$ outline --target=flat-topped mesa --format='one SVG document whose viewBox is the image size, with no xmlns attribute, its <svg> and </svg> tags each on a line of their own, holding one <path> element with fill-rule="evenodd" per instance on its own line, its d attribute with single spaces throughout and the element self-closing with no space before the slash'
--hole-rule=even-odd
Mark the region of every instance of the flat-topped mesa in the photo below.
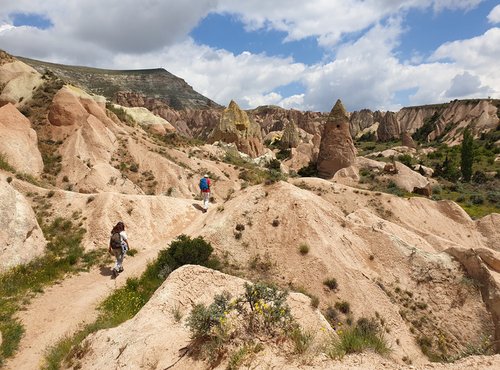
<svg viewBox="0 0 500 370">
<path fill-rule="evenodd" d="M 329 115 L 325 124 L 324 131 L 321 140 L 317 164 L 319 176 L 326 179 L 332 178 L 335 173 L 341 169 L 352 165 L 356 157 L 356 152 L 350 132 L 348 115 L 341 101 L 338 99 L 335 105 Z"/>
<path fill-rule="evenodd" d="M 234 143 L 240 151 L 254 157 L 261 156 L 264 152 L 264 147 L 262 143 L 262 138 L 260 126 L 249 117 L 245 111 L 241 110 L 237 104 L 232 99 L 230 104 L 224 111 L 220 121 L 209 137 L 209 142 L 221 141 L 227 143 Z"/>
</svg>

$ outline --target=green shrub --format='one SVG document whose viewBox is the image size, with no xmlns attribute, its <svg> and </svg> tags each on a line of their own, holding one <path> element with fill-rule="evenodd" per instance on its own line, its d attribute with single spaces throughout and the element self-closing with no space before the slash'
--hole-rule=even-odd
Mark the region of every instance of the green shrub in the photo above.
<svg viewBox="0 0 500 370">
<path fill-rule="evenodd" d="M 487 182 L 488 180 L 485 173 L 481 171 L 477 170 L 472 177 L 472 182 L 476 184 L 483 184 Z"/>
<path fill-rule="evenodd" d="M 320 301 L 318 297 L 314 295 L 311 295 L 310 299 L 311 299 L 310 301 L 311 307 L 316 308 L 318 308 Z"/>
<path fill-rule="evenodd" d="M 5 155 L 2 153 L 0 153 L 0 169 L 11 172 L 15 172 L 15 170 L 8 162 Z"/>
<path fill-rule="evenodd" d="M 210 336 L 213 328 L 218 327 L 224 324 L 224 320 L 229 309 L 229 303 L 230 295 L 227 291 L 214 297 L 214 302 L 207 307 L 202 304 L 195 305 L 190 314 L 187 320 L 187 325 L 190 330 L 192 338 L 199 339 Z"/>
<path fill-rule="evenodd" d="M 310 347 L 314 338 L 314 336 L 312 332 L 302 330 L 297 324 L 289 332 L 288 336 L 292 341 L 294 345 L 294 353 L 299 354 L 304 354 Z"/>
<path fill-rule="evenodd" d="M 172 271 L 183 265 L 192 264 L 204 266 L 212 268 L 219 268 L 220 262 L 215 258 L 211 258 L 213 248 L 210 243 L 205 241 L 201 236 L 193 239 L 185 235 L 180 235 L 173 241 L 171 243 L 168 249 L 160 251 L 158 259 L 158 263 L 161 265 L 163 270 L 168 270 Z"/>
<path fill-rule="evenodd" d="M 285 160 L 289 158 L 291 154 L 291 149 L 287 148 L 283 149 L 282 149 L 276 153 L 276 158 L 281 161 Z"/>
<path fill-rule="evenodd" d="M 330 278 L 325 280 L 324 279 L 323 284 L 326 286 L 331 290 L 336 290 L 338 288 L 338 284 L 336 279 L 334 278 Z"/>
<path fill-rule="evenodd" d="M 303 167 L 302 168 L 298 170 L 297 174 L 302 177 L 318 177 L 317 163 L 315 162 L 310 162 L 307 166 Z"/>
<path fill-rule="evenodd" d="M 484 203 L 484 199 L 483 195 L 479 194 L 473 194 L 471 195 L 470 196 L 470 200 L 472 203 L 473 204 L 477 205 L 482 204 Z"/>
<path fill-rule="evenodd" d="M 285 328 L 293 321 L 288 304 L 286 302 L 287 292 L 278 290 L 276 286 L 263 283 L 249 284 L 245 282 L 245 293 L 237 301 L 236 309 L 240 312 L 248 316 L 247 324 L 250 331 L 258 329 L 264 329 L 267 333 L 272 333 L 278 328 Z"/>
<path fill-rule="evenodd" d="M 388 345 L 378 325 L 374 319 L 361 318 L 357 323 L 355 327 L 337 331 L 339 339 L 333 340 L 332 346 L 327 353 L 331 357 L 336 358 L 340 358 L 347 354 L 356 353 L 360 353 L 367 349 L 370 349 L 381 355 L 387 355 L 390 351 Z"/>
<path fill-rule="evenodd" d="M 338 313 L 338 312 L 334 307 L 330 306 L 328 306 L 324 313 L 324 316 L 327 320 L 332 326 L 335 326 L 339 320 Z"/>
<path fill-rule="evenodd" d="M 344 314 L 348 314 L 350 311 L 350 304 L 346 301 L 335 302 L 335 308 L 337 309 Z"/>
<path fill-rule="evenodd" d="M 310 249 L 308 245 L 304 243 L 302 243 L 299 247 L 299 252 L 303 255 L 304 255 L 308 254 Z"/>
<path fill-rule="evenodd" d="M 403 155 L 399 155 L 397 159 L 398 159 L 398 161 L 407 166 L 411 168 L 413 163 L 413 159 L 411 155 L 407 154 L 401 154 Z"/>
<path fill-rule="evenodd" d="M 271 159 L 267 164 L 267 168 L 277 170 L 279 171 L 281 168 L 281 162 L 279 160 L 275 159 Z"/>
</svg>

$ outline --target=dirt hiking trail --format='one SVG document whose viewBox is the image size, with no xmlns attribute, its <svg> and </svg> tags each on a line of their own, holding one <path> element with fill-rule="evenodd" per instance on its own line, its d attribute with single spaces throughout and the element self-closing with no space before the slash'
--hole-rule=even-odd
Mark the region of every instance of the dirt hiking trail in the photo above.
<svg viewBox="0 0 500 370">
<path fill-rule="evenodd" d="M 124 284 L 129 277 L 139 276 L 145 269 L 148 262 L 156 258 L 158 251 L 165 248 L 171 240 L 184 232 L 198 218 L 204 218 L 211 213 L 203 214 L 190 201 L 185 203 L 185 209 L 178 209 L 174 211 L 180 215 L 173 222 L 165 225 L 164 231 L 168 237 L 159 245 L 149 245 L 144 249 L 140 242 L 140 235 L 129 234 L 132 248 L 139 249 L 139 253 L 133 257 L 126 257 L 124 263 L 125 270 L 116 279 L 112 278 L 111 270 L 114 262 L 69 277 L 58 283 L 47 288 L 40 294 L 33 298 L 25 311 L 19 312 L 18 317 L 24 326 L 25 332 L 17 352 L 14 357 L 6 361 L 5 369 L 17 370 L 21 369 L 26 370 L 39 369 L 43 364 L 45 354 L 48 348 L 62 338 L 73 334 L 84 325 L 92 322 L 97 316 L 97 307 L 102 300 Z M 105 249 L 108 241 L 103 240 L 102 244 Z"/>
</svg>

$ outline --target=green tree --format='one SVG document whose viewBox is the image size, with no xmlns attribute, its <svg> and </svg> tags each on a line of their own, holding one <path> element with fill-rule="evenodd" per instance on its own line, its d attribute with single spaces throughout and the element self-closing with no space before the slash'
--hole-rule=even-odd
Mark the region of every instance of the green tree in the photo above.
<svg viewBox="0 0 500 370">
<path fill-rule="evenodd" d="M 462 145 L 461 152 L 461 171 L 464 182 L 468 182 L 471 180 L 472 172 L 472 167 L 474 158 L 473 147 L 473 137 L 469 129 L 466 129 L 464 132 Z"/>
</svg>

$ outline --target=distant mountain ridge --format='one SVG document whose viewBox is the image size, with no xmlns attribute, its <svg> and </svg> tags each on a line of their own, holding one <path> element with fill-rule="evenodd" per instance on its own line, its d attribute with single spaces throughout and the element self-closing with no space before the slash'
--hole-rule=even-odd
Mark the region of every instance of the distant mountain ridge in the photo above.
<svg viewBox="0 0 500 370">
<path fill-rule="evenodd" d="M 119 93 L 132 91 L 148 98 L 155 98 L 175 109 L 199 109 L 218 108 L 222 107 L 210 99 L 197 92 L 188 84 L 184 80 L 161 68 L 134 70 L 109 70 L 90 67 L 65 65 L 46 62 L 22 57 L 15 57 L 29 65 L 42 74 L 48 71 L 53 73 L 65 81 L 90 91 L 95 94 L 102 95 L 115 102 Z"/>
</svg>

